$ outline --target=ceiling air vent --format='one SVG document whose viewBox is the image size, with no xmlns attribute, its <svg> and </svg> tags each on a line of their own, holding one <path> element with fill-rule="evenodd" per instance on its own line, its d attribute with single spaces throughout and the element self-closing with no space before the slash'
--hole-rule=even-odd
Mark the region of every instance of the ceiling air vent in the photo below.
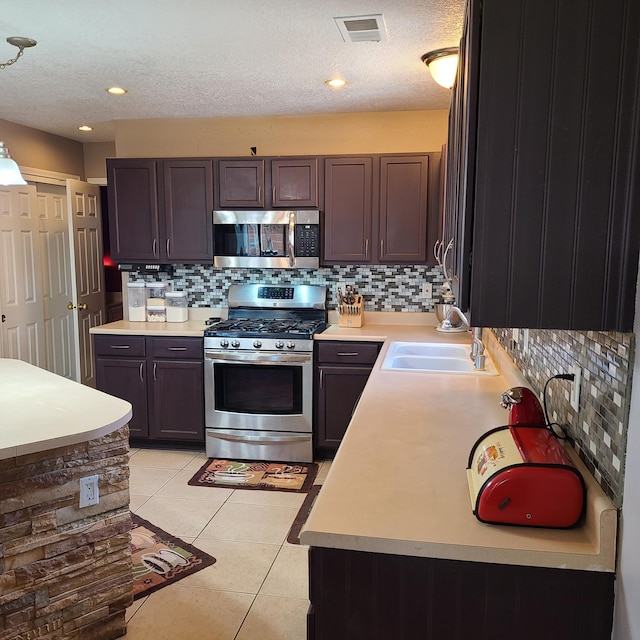
<svg viewBox="0 0 640 640">
<path fill-rule="evenodd" d="M 382 14 L 371 14 L 373 15 L 342 17 L 335 17 L 334 19 L 345 42 L 386 42 L 386 35 L 383 18 Z"/>
</svg>

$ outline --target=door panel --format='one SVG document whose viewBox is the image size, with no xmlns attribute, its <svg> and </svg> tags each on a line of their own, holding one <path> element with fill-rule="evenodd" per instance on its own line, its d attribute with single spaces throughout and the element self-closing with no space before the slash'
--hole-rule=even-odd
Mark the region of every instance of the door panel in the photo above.
<svg viewBox="0 0 640 640">
<path fill-rule="evenodd" d="M 44 312 L 46 367 L 49 371 L 73 380 L 77 380 L 77 348 L 78 341 L 72 312 L 67 305 L 74 300 L 72 269 L 72 248 L 70 244 L 70 233 L 66 191 L 65 186 L 36 183 L 40 243 L 39 247 L 42 265 L 42 292 Z"/>
<path fill-rule="evenodd" d="M 102 231 L 100 205 L 100 192 L 98 186 L 75 180 L 67 180 L 67 196 L 72 219 L 72 223 L 75 253 L 74 257 L 75 295 L 74 303 L 77 308 L 76 319 L 79 341 L 78 358 L 77 362 L 81 383 L 95 387 L 95 374 L 92 342 L 89 329 L 104 323 L 106 315 L 102 245 Z"/>
<path fill-rule="evenodd" d="M 0 356 L 24 360 L 36 366 L 45 366 L 44 331 L 44 316 L 42 300 L 42 274 L 39 249 L 37 207 L 34 186 L 19 187 L 0 187 L 0 311 L 3 315 L 0 331 Z"/>
</svg>

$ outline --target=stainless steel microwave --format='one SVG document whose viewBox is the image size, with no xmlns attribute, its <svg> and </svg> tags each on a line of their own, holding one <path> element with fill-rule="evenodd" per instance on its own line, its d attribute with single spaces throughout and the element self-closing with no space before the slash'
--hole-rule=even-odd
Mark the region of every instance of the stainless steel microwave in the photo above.
<svg viewBox="0 0 640 640">
<path fill-rule="evenodd" d="M 222 267 L 291 268 L 318 268 L 320 264 L 320 212 L 315 210 L 228 211 L 213 211 L 214 265 Z"/>
</svg>

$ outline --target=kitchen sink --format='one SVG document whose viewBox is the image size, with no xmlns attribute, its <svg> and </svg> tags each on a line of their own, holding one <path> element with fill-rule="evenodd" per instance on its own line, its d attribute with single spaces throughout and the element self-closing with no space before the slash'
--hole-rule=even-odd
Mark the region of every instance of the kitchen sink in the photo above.
<svg viewBox="0 0 640 640">
<path fill-rule="evenodd" d="M 392 342 L 380 369 L 386 370 L 418 372 L 482 375 L 498 375 L 495 367 L 489 357 L 485 356 L 485 370 L 477 370 L 469 356 L 470 347 L 453 344 L 425 343 L 414 343 Z"/>
</svg>

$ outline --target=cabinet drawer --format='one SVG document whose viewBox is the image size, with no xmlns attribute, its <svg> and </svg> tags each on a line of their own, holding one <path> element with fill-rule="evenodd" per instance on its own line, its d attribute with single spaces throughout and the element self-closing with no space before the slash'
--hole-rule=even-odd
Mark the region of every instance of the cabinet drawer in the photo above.
<svg viewBox="0 0 640 640">
<path fill-rule="evenodd" d="M 120 336 L 114 335 L 94 335 L 95 356 L 133 357 L 145 357 L 145 338 L 142 336 L 136 336 L 124 335 Z"/>
<path fill-rule="evenodd" d="M 177 338 L 153 338 L 151 341 L 151 353 L 153 358 L 174 359 L 192 359 L 203 360 L 203 340 L 199 338 Z"/>
<path fill-rule="evenodd" d="M 377 357 L 381 345 L 377 343 L 353 342 L 340 342 L 318 341 L 318 362 L 327 363 L 354 364 L 373 364 Z"/>
</svg>

